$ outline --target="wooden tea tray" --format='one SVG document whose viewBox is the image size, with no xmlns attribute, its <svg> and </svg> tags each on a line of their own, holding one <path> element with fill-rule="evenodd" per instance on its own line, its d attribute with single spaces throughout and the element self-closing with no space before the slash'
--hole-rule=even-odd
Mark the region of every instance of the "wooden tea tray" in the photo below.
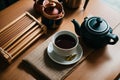
<svg viewBox="0 0 120 80">
<path fill-rule="evenodd" d="M 39 21 L 32 16 L 32 15 L 27 12 L 24 13 L 13 21 L 6 26 L 2 29 L 0 31 L 0 56 L 1 56 L 10 63 L 13 60 L 24 50 L 28 47 L 37 39 L 42 35 L 46 33 L 47 31 L 46 26 L 42 25 L 44 24 L 39 23 Z"/>
</svg>

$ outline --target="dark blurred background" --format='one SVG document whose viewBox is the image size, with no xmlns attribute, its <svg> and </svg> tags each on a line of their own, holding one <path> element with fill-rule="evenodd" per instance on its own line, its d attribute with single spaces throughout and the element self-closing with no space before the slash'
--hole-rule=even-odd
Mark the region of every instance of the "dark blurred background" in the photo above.
<svg viewBox="0 0 120 80">
<path fill-rule="evenodd" d="M 14 3 L 15 2 L 19 0 L 0 0 L 0 10 L 2 10 L 7 7 Z"/>
</svg>

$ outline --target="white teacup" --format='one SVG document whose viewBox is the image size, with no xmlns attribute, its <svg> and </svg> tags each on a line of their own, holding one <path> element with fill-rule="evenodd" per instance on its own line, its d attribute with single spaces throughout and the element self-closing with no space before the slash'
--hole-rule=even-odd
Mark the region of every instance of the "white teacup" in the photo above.
<svg viewBox="0 0 120 80">
<path fill-rule="evenodd" d="M 67 31 L 63 30 L 65 31 L 60 31 L 55 33 L 53 36 L 52 40 L 53 48 L 56 54 L 60 55 L 61 56 L 69 56 L 73 54 L 76 50 L 77 45 L 78 47 L 79 42 L 78 37 L 73 33 L 69 31 Z"/>
</svg>

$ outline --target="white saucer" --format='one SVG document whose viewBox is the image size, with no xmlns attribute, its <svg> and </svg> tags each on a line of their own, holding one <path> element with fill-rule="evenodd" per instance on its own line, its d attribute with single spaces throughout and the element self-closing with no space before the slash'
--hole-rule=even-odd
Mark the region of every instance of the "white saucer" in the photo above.
<svg viewBox="0 0 120 80">
<path fill-rule="evenodd" d="M 68 65 L 73 64 L 80 60 L 82 58 L 83 52 L 83 51 L 80 45 L 78 45 L 78 48 L 77 46 L 75 54 L 77 54 L 73 59 L 69 61 L 67 60 L 64 59 L 66 58 L 61 57 L 57 54 L 54 52 L 52 43 L 50 42 L 47 49 L 48 57 L 49 55 L 50 59 L 59 64 L 64 65 Z"/>
</svg>

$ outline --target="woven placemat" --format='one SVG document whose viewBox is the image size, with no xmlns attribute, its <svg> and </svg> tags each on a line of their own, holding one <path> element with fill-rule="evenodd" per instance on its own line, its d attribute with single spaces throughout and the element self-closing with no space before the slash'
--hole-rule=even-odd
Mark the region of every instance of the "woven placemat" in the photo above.
<svg viewBox="0 0 120 80">
<path fill-rule="evenodd" d="M 62 80 L 66 77 L 74 70 L 76 66 L 80 64 L 85 58 L 85 56 L 83 56 L 77 63 L 70 65 L 65 66 L 67 65 L 61 65 L 54 62 L 48 57 L 47 52 L 47 47 L 51 40 L 51 37 L 49 38 L 43 43 L 37 47 L 29 54 L 23 59 L 23 63 L 24 61 L 26 65 L 27 64 L 30 66 L 39 73 L 40 73 L 40 75 L 42 74 L 47 78 L 51 80 Z"/>
</svg>

